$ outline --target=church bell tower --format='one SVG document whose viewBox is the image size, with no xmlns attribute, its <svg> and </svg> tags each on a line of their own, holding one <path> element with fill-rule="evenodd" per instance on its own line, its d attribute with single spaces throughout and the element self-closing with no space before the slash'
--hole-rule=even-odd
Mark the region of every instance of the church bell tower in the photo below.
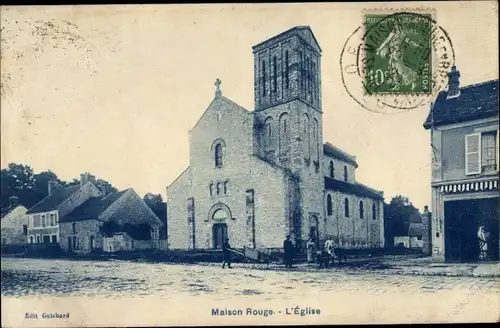
<svg viewBox="0 0 500 328">
<path fill-rule="evenodd" d="M 317 217 L 312 221 L 318 221 L 318 217 L 323 215 L 324 179 L 322 171 L 323 161 L 321 85 L 321 49 L 310 27 L 306 26 L 297 26 L 253 46 L 254 62 L 254 141 L 256 154 L 268 161 L 287 169 L 292 173 L 289 190 L 296 190 L 291 195 L 290 203 L 299 208 L 290 209 L 290 219 L 289 230 L 301 239 L 307 239 L 309 217 Z"/>
</svg>

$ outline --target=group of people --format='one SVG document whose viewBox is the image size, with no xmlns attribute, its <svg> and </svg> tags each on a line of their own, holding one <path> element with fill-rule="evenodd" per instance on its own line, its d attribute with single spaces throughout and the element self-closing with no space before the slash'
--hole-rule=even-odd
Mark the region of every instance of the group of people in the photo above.
<svg viewBox="0 0 500 328">
<path fill-rule="evenodd" d="M 307 262 L 312 263 L 316 261 L 321 258 L 326 259 L 327 264 L 335 258 L 336 258 L 335 249 L 335 244 L 331 237 L 328 237 L 325 242 L 323 250 L 316 250 L 316 241 L 310 237 L 306 245 L 307 257 Z M 293 266 L 294 253 L 296 252 L 296 245 L 292 241 L 290 235 L 287 235 L 283 243 L 284 257 L 284 263 L 286 268 L 292 268 Z M 229 243 L 229 239 L 225 238 L 222 250 L 223 257 L 222 268 L 225 268 L 226 264 L 231 269 L 231 258 L 230 253 L 231 247 Z"/>
</svg>

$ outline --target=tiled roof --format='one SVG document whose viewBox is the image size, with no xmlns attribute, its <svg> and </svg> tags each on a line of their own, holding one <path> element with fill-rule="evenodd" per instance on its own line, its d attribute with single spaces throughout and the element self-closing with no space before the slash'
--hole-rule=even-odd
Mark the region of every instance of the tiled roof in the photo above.
<svg viewBox="0 0 500 328">
<path fill-rule="evenodd" d="M 27 214 L 30 214 L 44 212 L 56 209 L 58 206 L 80 189 L 80 184 L 68 187 L 64 187 L 55 189 L 52 193 L 30 208 Z"/>
<path fill-rule="evenodd" d="M 338 191 L 349 194 L 354 194 L 358 196 L 364 197 L 375 198 L 373 199 L 383 200 L 383 195 L 361 184 L 353 184 L 338 180 L 330 178 L 331 177 L 325 177 L 325 188 L 328 190 L 333 190 Z"/>
<path fill-rule="evenodd" d="M 66 215 L 59 220 L 62 222 L 70 222 L 86 220 L 91 219 L 96 219 L 112 204 L 122 195 L 128 190 L 124 190 L 110 194 L 103 198 L 94 197 L 89 199 L 71 212 Z"/>
<path fill-rule="evenodd" d="M 431 107 L 431 110 L 424 124 L 424 128 L 428 129 L 434 126 L 457 123 L 467 121 L 498 116 L 499 112 L 498 96 L 499 88 L 499 79 L 468 86 L 462 88 L 458 97 L 447 99 L 448 91 L 441 91 L 438 96 L 435 102 Z"/>
<path fill-rule="evenodd" d="M 409 236 L 422 236 L 423 226 L 421 223 L 410 223 L 408 233 Z"/>
<path fill-rule="evenodd" d="M 332 144 L 328 142 L 324 144 L 323 149 L 324 154 L 325 154 L 344 161 L 353 165 L 358 168 L 358 165 L 354 157 L 350 155 L 338 148 L 332 145 Z"/>
</svg>

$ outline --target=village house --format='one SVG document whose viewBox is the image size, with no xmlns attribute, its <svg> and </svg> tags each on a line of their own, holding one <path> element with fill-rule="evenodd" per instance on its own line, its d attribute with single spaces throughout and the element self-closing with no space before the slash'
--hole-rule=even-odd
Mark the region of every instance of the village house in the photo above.
<svg viewBox="0 0 500 328">
<path fill-rule="evenodd" d="M 60 186 L 54 181 L 49 182 L 49 195 L 36 204 L 27 212 L 28 218 L 28 243 L 37 244 L 58 244 L 63 251 L 75 253 L 85 253 L 103 251 L 133 250 L 139 248 L 161 248 L 159 232 L 163 224 L 135 191 L 131 189 L 106 194 L 106 189 L 98 184 L 94 176 L 89 173 L 81 174 L 80 184 L 67 187 Z M 148 227 L 148 232 L 136 240 L 136 247 L 129 247 L 124 243 L 115 245 L 115 236 L 125 234 L 133 240 L 134 231 L 144 226 Z M 115 246 L 111 248 L 105 246 L 106 242 L 111 243 Z"/>
<path fill-rule="evenodd" d="M 24 246 L 26 242 L 27 222 L 27 218 L 26 214 L 28 209 L 19 203 L 18 197 L 12 195 L 9 199 L 9 206 L 1 209 L 1 243 L 2 249 L 8 246 Z"/>
<path fill-rule="evenodd" d="M 499 80 L 494 80 L 460 87 L 460 72 L 453 66 L 449 76 L 448 90 L 439 93 L 424 124 L 424 128 L 430 131 L 433 157 L 432 166 L 432 221 L 431 225 L 432 237 L 432 256 L 437 260 L 468 262 L 480 260 L 499 260 L 499 192 L 498 187 L 499 173 L 498 169 L 499 137 L 498 129 L 499 121 L 498 95 Z"/>
<path fill-rule="evenodd" d="M 168 233 L 169 249 L 220 249 L 225 238 L 229 237 L 233 248 L 281 248 L 286 235 L 290 234 L 297 244 L 303 247 L 309 237 L 322 246 L 327 237 L 332 237 L 339 246 L 350 248 L 379 248 L 384 246 L 383 215 L 383 193 L 357 182 L 355 176 L 358 165 L 355 157 L 328 143 L 323 142 L 321 74 L 321 49 L 309 26 L 302 26 L 293 28 L 254 46 L 254 110 L 250 111 L 223 96 L 220 87 L 221 81 L 217 78 L 215 97 L 196 124 L 189 132 L 190 164 L 167 188 L 168 208 Z"/>
</svg>

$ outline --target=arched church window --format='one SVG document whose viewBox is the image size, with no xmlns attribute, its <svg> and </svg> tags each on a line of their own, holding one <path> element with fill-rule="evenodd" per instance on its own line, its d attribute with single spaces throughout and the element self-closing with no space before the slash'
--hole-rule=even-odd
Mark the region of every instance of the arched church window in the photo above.
<svg viewBox="0 0 500 328">
<path fill-rule="evenodd" d="M 377 217 L 376 210 L 376 205 L 374 204 L 372 204 L 372 219 L 375 220 L 376 220 L 376 215 Z"/>
<path fill-rule="evenodd" d="M 331 216 L 333 212 L 333 207 L 332 198 L 330 194 L 328 194 L 327 197 L 327 215 Z"/>
<path fill-rule="evenodd" d="M 360 201 L 359 204 L 359 210 L 360 218 L 363 219 L 364 217 L 364 212 L 363 201 Z"/>
<path fill-rule="evenodd" d="M 305 114 L 304 112 L 303 121 L 303 132 L 304 136 L 303 138 L 304 152 L 305 158 L 310 158 L 310 149 L 309 122 L 309 117 L 306 112 Z"/>
<path fill-rule="evenodd" d="M 210 196 L 213 196 L 214 192 L 214 185 L 215 184 L 211 183 L 210 182 L 209 189 Z"/>
<path fill-rule="evenodd" d="M 310 82 L 309 83 L 310 76 L 309 71 L 310 61 L 308 56 L 306 59 L 304 73 L 303 71 L 305 78 L 305 89 L 307 93 L 309 92 Z"/>
<path fill-rule="evenodd" d="M 329 173 L 331 178 L 334 178 L 334 165 L 333 161 L 330 161 L 329 166 Z"/>
<path fill-rule="evenodd" d="M 262 95 L 265 96 L 266 96 L 266 64 L 264 60 L 262 62 L 262 77 L 261 81 Z"/>
<path fill-rule="evenodd" d="M 228 181 L 225 181 L 223 186 L 224 188 L 224 194 L 227 194 L 228 186 Z"/>
<path fill-rule="evenodd" d="M 319 148 L 318 139 L 319 141 L 318 134 L 319 132 L 318 127 L 318 121 L 314 118 L 313 117 L 312 124 L 312 131 L 311 144 L 313 155 L 313 159 L 319 161 Z"/>
<path fill-rule="evenodd" d="M 215 153 L 214 151 L 215 161 L 215 166 L 217 167 L 221 167 L 223 164 L 223 150 L 222 145 L 223 144 L 219 143 L 215 146 Z"/>
<path fill-rule="evenodd" d="M 273 56 L 273 92 L 276 92 L 277 90 L 277 60 L 276 56 Z"/>
<path fill-rule="evenodd" d="M 216 184 L 216 194 L 219 195 L 220 195 L 221 189 L 221 184 L 220 182 Z"/>
<path fill-rule="evenodd" d="M 219 209 L 215 211 L 212 217 L 213 220 L 216 221 L 223 221 L 227 219 L 227 215 L 226 211 L 222 209 Z"/>
<path fill-rule="evenodd" d="M 344 181 L 347 182 L 348 182 L 348 170 L 346 164 L 344 167 Z"/>
<path fill-rule="evenodd" d="M 344 207 L 345 217 L 349 217 L 350 216 L 349 209 L 349 202 L 347 198 L 345 198 L 344 203 Z"/>
<path fill-rule="evenodd" d="M 300 88 L 303 88 L 304 86 L 304 64 L 303 55 L 301 51 L 299 51 L 299 65 L 301 74 L 300 83 Z"/>
<path fill-rule="evenodd" d="M 311 80 L 312 82 L 311 87 L 312 85 L 312 90 L 311 88 L 313 98 L 315 97 L 316 91 L 316 86 L 317 88 L 316 81 L 316 65 L 313 61 L 312 63 Z"/>
<path fill-rule="evenodd" d="M 289 53 L 287 49 L 285 52 L 285 63 L 284 67 L 285 71 L 284 73 L 285 79 L 285 88 L 288 89 L 289 87 Z"/>
</svg>

